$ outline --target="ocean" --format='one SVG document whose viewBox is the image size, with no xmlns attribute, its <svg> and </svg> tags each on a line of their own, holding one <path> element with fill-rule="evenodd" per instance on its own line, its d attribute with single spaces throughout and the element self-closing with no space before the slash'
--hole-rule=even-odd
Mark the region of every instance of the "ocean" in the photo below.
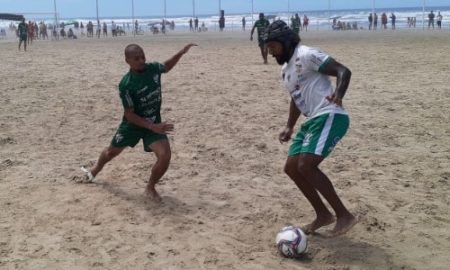
<svg viewBox="0 0 450 270">
<path fill-rule="evenodd" d="M 368 21 L 368 15 L 373 11 L 370 9 L 357 9 L 353 10 L 305 11 L 299 11 L 271 13 L 265 13 L 272 20 L 278 18 L 286 21 L 297 12 L 302 19 L 304 14 L 309 17 L 309 30 L 324 30 L 331 29 L 330 25 L 333 17 L 344 22 L 357 23 L 359 28 L 367 29 L 369 24 Z M 381 15 L 384 11 L 389 17 L 392 12 L 396 14 L 396 28 L 408 28 L 407 21 L 407 17 L 416 17 L 416 28 L 422 28 L 422 7 L 416 7 L 414 8 L 378 8 L 374 10 L 378 14 L 379 20 L 378 25 L 381 26 Z M 253 18 L 250 13 L 240 13 L 238 14 L 225 14 L 225 31 L 237 31 L 242 29 L 242 18 L 246 17 L 246 27 L 251 28 L 253 22 L 258 19 L 258 13 L 253 14 Z M 425 28 L 427 27 L 428 19 L 428 14 L 432 9 L 435 14 L 439 11 L 443 17 L 443 28 L 450 28 L 450 6 L 442 7 L 426 7 L 424 19 Z M 174 31 L 189 31 L 189 21 L 193 16 L 186 15 L 184 16 L 173 16 L 167 17 L 167 21 L 173 21 L 176 27 Z M 204 23 L 209 30 L 218 30 L 218 14 L 211 14 L 207 15 L 198 15 L 199 27 Z M 106 22 L 109 26 L 113 20 L 118 26 L 132 27 L 132 21 L 131 16 L 124 16 L 120 17 L 100 17 L 101 23 Z M 146 30 L 153 24 L 161 22 L 163 17 L 154 16 L 142 17 L 135 17 L 138 22 L 141 29 Z M 86 25 L 88 21 L 96 22 L 96 18 L 92 17 L 80 17 L 78 18 L 60 18 L 58 21 L 68 23 L 76 21 L 81 22 Z M 27 20 L 43 21 L 49 24 L 54 23 L 54 18 L 36 17 L 31 16 L 26 16 Z M 6 21 L 0 21 L 0 26 L 5 28 L 12 22 Z"/>
</svg>

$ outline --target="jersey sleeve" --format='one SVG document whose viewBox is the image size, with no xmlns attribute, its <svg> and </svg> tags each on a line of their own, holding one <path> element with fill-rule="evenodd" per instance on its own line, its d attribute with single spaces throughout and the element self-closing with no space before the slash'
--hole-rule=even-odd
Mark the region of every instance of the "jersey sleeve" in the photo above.
<svg viewBox="0 0 450 270">
<path fill-rule="evenodd" d="M 166 68 L 164 64 L 158 62 L 154 62 L 152 63 L 148 63 L 147 65 L 149 69 L 150 69 L 152 73 L 157 73 L 159 74 L 166 73 Z"/>
<path fill-rule="evenodd" d="M 325 69 L 332 59 L 330 56 L 323 52 L 315 48 L 309 48 L 309 49 L 305 55 L 304 60 L 304 67 L 308 69 L 320 72 Z"/>
</svg>

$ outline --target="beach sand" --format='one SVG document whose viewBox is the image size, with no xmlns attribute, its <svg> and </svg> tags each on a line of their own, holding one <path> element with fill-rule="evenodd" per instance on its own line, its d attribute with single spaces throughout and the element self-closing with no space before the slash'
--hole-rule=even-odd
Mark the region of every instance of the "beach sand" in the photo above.
<svg viewBox="0 0 450 270">
<path fill-rule="evenodd" d="M 267 65 L 263 65 L 257 45 L 249 41 L 249 32 L 188 34 L 182 33 L 165 36 L 149 36 L 35 42 L 26 53 L 17 51 L 17 43 L 6 42 L 0 43 L 0 269 L 356 269 L 448 269 L 450 244 L 450 98 L 448 49 L 450 31 L 402 31 L 356 32 L 302 32 L 303 44 L 319 47 L 350 68 L 354 74 L 343 104 L 350 114 L 351 126 L 348 134 L 321 167 L 329 176 L 348 208 L 360 217 L 360 222 L 344 236 L 328 240 L 320 235 L 310 236 L 308 252 L 301 260 L 284 259 L 278 254 L 274 243 L 277 232 L 286 224 L 302 225 L 314 219 L 312 207 L 282 171 L 289 144 L 279 144 L 277 137 L 287 121 L 289 98 L 279 80 L 280 68 L 272 57 Z M 91 166 L 103 148 L 108 145 L 122 117 L 122 108 L 116 86 L 128 69 L 123 57 L 123 48 L 131 42 L 144 46 L 148 61 L 165 61 L 189 42 L 197 42 L 200 46 L 191 50 L 170 73 L 163 76 L 163 119 L 175 123 L 175 131 L 170 137 L 173 153 L 170 168 L 158 187 L 164 200 L 161 205 L 146 202 L 143 193 L 155 157 L 143 151 L 142 144 L 126 151 L 106 166 L 94 184 L 77 184 L 72 180 L 81 176 L 80 165 Z"/>
</svg>

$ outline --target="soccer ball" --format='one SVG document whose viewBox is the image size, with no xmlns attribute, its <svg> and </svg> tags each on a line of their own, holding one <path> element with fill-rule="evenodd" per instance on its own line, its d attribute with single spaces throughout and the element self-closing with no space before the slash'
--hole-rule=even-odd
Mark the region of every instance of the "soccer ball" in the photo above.
<svg viewBox="0 0 450 270">
<path fill-rule="evenodd" d="M 285 257 L 290 258 L 297 258 L 306 251 L 307 247 L 308 240 L 306 235 L 300 228 L 292 226 L 288 226 L 281 229 L 281 231 L 277 234 L 276 239 L 276 243 L 279 253 Z"/>
</svg>

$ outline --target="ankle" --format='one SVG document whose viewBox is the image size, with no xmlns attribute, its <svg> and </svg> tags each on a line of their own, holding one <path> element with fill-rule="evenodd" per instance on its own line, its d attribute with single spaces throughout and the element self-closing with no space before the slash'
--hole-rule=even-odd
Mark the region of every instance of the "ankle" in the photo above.
<svg viewBox="0 0 450 270">
<path fill-rule="evenodd" d="M 353 219 L 354 217 L 354 215 L 348 211 L 344 212 L 339 214 L 340 215 L 336 214 L 336 217 L 339 219 Z"/>
</svg>

